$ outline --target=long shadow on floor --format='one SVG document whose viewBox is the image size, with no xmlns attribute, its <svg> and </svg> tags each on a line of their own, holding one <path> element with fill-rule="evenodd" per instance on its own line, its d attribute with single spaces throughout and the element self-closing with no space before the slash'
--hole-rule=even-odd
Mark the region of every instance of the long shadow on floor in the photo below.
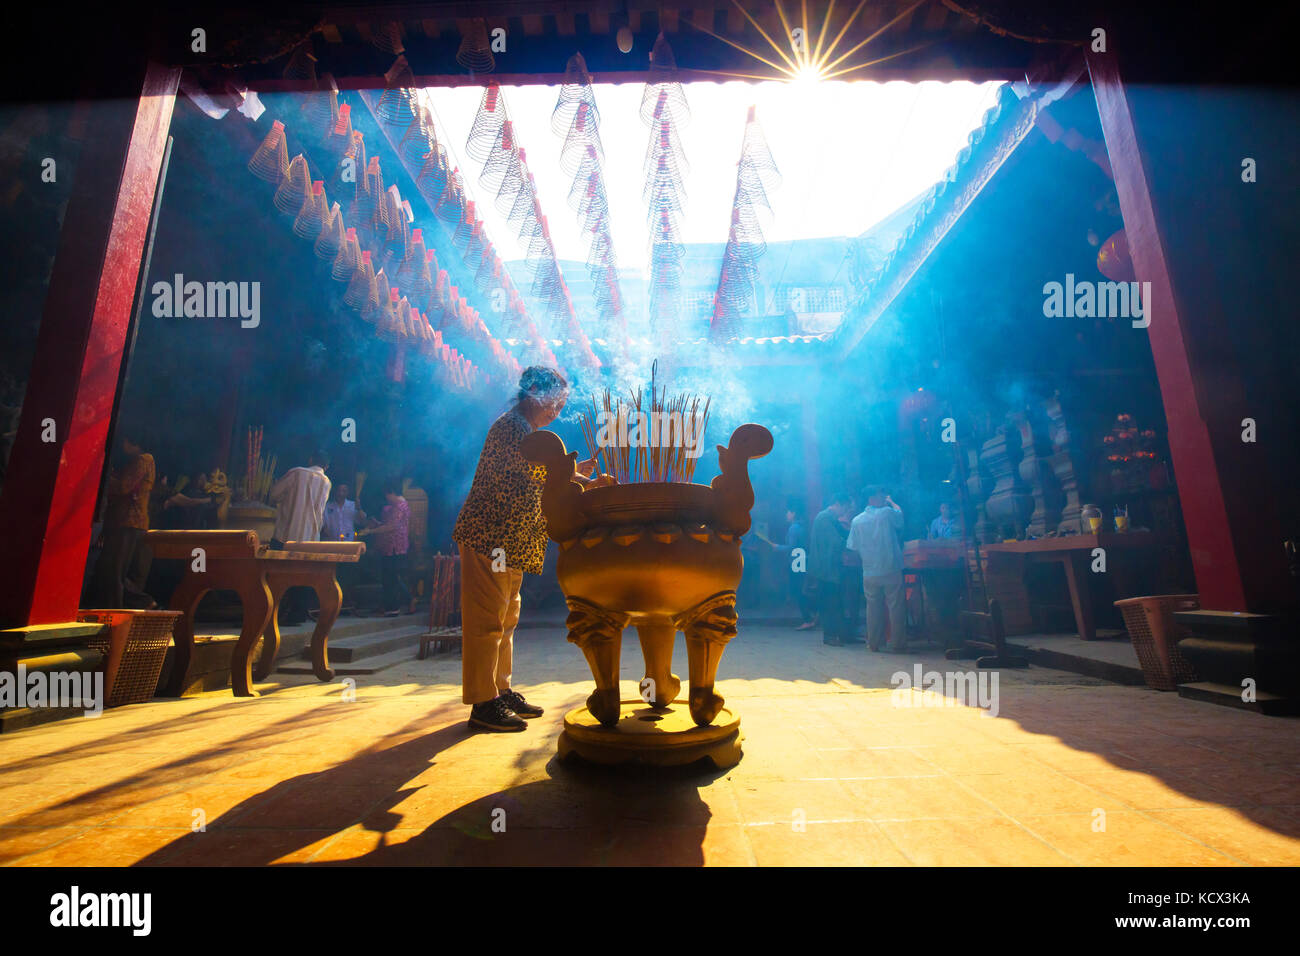
<svg viewBox="0 0 1300 956">
<path fill-rule="evenodd" d="M 702 865 L 702 845 L 711 814 L 698 791 L 722 772 L 693 768 L 622 770 L 548 761 L 545 780 L 526 782 L 481 796 L 466 765 L 450 762 L 443 777 L 428 785 L 413 781 L 439 764 L 437 758 L 474 733 L 461 721 L 391 746 L 366 752 L 328 769 L 283 780 L 210 821 L 203 832 L 191 832 L 138 861 L 135 865 L 265 865 L 324 850 L 322 863 L 397 866 L 442 865 Z M 501 757 L 522 771 L 553 750 L 554 738 L 547 733 L 533 747 Z"/>
</svg>

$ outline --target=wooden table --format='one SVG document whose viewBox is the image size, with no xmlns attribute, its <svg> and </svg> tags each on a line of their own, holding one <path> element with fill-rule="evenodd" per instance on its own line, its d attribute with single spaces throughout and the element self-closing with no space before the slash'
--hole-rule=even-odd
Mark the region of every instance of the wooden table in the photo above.
<svg viewBox="0 0 1300 956">
<path fill-rule="evenodd" d="M 241 631 L 231 663 L 231 687 L 235 696 L 259 696 L 252 683 L 263 680 L 272 672 L 281 641 L 277 617 L 280 600 L 288 587 L 310 586 L 317 595 L 321 609 L 310 641 L 314 675 L 321 681 L 332 681 L 334 674 L 328 663 L 328 636 L 341 608 L 341 590 L 334 574 L 338 563 L 355 563 L 366 550 L 363 542 L 287 542 L 286 550 L 273 550 L 260 542 L 255 531 L 225 531 L 150 531 L 145 537 L 156 558 L 185 560 L 187 572 L 171 598 L 170 609 L 184 612 L 173 633 L 175 653 L 169 684 L 159 692 L 165 696 L 181 695 L 194 650 L 194 615 L 201 598 L 212 589 L 229 589 L 238 593 L 243 611 Z M 263 640 L 262 652 L 255 665 L 251 654 L 259 637 Z M 202 569 L 195 549 L 202 549 Z"/>
<path fill-rule="evenodd" d="M 1084 534 L 982 545 L 981 550 L 990 564 L 990 570 L 986 575 L 990 592 L 995 591 L 993 567 L 996 562 L 1014 562 L 1018 564 L 1019 593 L 989 594 L 999 597 L 1006 611 L 1008 603 L 1021 605 L 1016 610 L 1028 611 L 1028 593 L 1023 581 L 1024 567 L 1030 563 L 1055 562 L 1061 564 L 1065 574 L 1077 630 L 1083 640 L 1097 640 L 1094 612 L 1088 587 L 1095 548 L 1103 548 L 1106 556 L 1106 573 L 1115 577 L 1117 597 L 1137 596 L 1127 593 L 1126 564 L 1136 553 L 1159 550 L 1169 544 L 1165 537 L 1156 533 L 1134 531 L 1125 533 L 1105 532 L 1097 534 Z M 1027 633 L 1024 628 L 1007 626 L 1007 633 Z"/>
</svg>

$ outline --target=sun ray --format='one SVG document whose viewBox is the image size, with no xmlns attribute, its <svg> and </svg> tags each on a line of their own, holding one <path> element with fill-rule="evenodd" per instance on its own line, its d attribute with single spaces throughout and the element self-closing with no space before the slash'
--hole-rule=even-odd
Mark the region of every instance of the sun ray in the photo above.
<svg viewBox="0 0 1300 956">
<path fill-rule="evenodd" d="M 823 69 L 829 70 L 882 34 L 897 22 L 909 14 L 926 0 L 917 0 L 913 4 L 842 55 L 835 60 L 824 65 Z"/>
<path fill-rule="evenodd" d="M 799 56 L 798 51 L 794 47 L 793 29 L 784 10 L 781 0 L 774 0 L 774 4 L 779 17 L 786 34 L 786 39 L 792 53 L 798 58 Z M 803 65 L 800 61 L 795 64 L 792 64 L 792 68 L 797 74 Z"/>
<path fill-rule="evenodd" d="M 798 69 L 796 64 L 787 57 L 782 49 L 767 33 L 754 17 L 739 4 L 738 0 L 732 0 L 733 3 L 750 22 L 764 39 L 771 45 L 773 49 L 787 64 L 792 72 Z"/>
<path fill-rule="evenodd" d="M 821 75 L 821 80 L 828 80 L 891 60 L 932 46 L 935 41 L 931 41 L 875 59 L 851 66 L 846 68 Z"/>
<path fill-rule="evenodd" d="M 859 14 L 866 5 L 867 0 L 859 0 L 858 5 L 853 12 L 842 26 L 827 50 L 822 60 L 818 62 L 817 67 L 820 71 L 824 66 L 826 60 L 833 55 L 838 44 L 849 29 Z"/>
<path fill-rule="evenodd" d="M 818 63 L 820 59 L 822 46 L 826 33 L 827 28 L 833 15 L 835 4 L 835 0 L 830 0 L 826 13 L 822 20 L 815 49 L 812 55 L 812 60 L 814 64 Z"/>
<path fill-rule="evenodd" d="M 807 0 L 801 0 L 802 41 L 800 50 L 799 50 L 802 68 L 807 71 L 812 64 L 812 60 L 810 54 L 810 32 L 808 26 L 808 21 Z"/>
<path fill-rule="evenodd" d="M 707 27 L 697 26 L 699 30 L 721 41 L 780 72 L 784 75 L 794 76 L 794 68 L 792 63 L 790 69 L 783 67 L 760 54 L 714 32 Z M 692 72 L 721 72 L 723 71 L 696 70 Z M 787 63 L 791 62 L 786 58 Z"/>
</svg>

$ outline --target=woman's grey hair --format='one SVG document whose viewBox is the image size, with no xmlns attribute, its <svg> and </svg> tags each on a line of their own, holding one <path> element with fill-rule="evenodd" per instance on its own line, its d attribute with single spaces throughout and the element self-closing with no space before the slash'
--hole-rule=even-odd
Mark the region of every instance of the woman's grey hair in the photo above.
<svg viewBox="0 0 1300 956">
<path fill-rule="evenodd" d="M 524 370 L 520 378 L 516 404 L 520 403 L 530 398 L 539 404 L 548 404 L 566 397 L 569 389 L 567 381 L 557 370 L 543 366 L 531 366 Z"/>
</svg>

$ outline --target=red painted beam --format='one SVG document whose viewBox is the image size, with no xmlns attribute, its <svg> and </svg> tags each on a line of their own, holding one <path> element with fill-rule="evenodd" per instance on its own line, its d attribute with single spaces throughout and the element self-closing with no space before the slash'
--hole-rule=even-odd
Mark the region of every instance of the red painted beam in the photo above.
<svg viewBox="0 0 1300 956">
<path fill-rule="evenodd" d="M 85 141 L 64 219 L 9 470 L 0 500 L 0 579 L 0 628 L 75 621 L 110 423 L 146 236 L 180 73 L 179 69 L 149 66 L 139 102 L 98 101 L 79 105 L 86 112 Z M 44 442 L 45 420 L 53 421 L 56 441 Z"/>
<path fill-rule="evenodd" d="M 1149 321 L 1148 334 L 1168 425 L 1168 437 L 1198 590 L 1203 609 L 1249 611 L 1241 565 L 1235 545 L 1221 477 L 1203 412 L 1164 244 L 1152 201 L 1150 180 L 1144 168 L 1135 122 L 1114 53 L 1088 55 L 1088 64 L 1135 272 L 1140 281 L 1150 281 L 1151 302 L 1147 304 Z"/>
</svg>

